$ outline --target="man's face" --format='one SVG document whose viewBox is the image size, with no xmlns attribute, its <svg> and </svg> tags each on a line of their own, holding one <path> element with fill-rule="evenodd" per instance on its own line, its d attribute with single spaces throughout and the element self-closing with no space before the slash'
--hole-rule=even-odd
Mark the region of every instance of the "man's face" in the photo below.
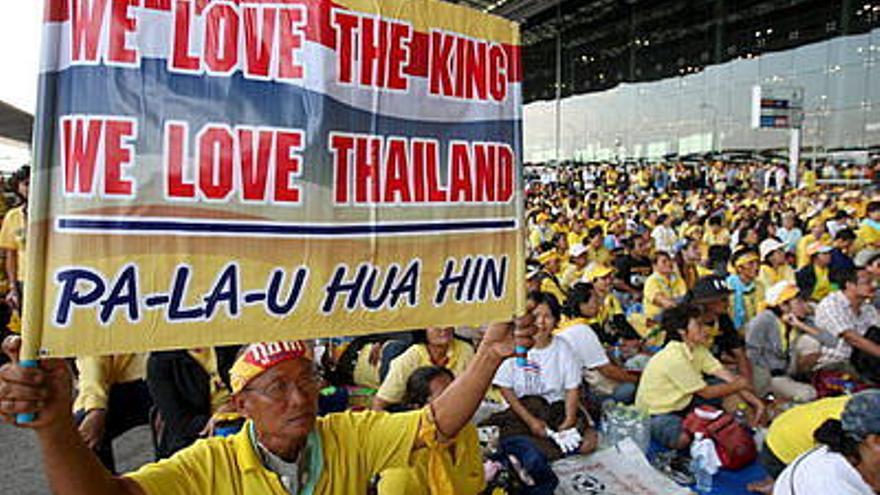
<svg viewBox="0 0 880 495">
<path fill-rule="evenodd" d="M 26 178 L 18 182 L 18 191 L 21 196 L 27 199 L 29 194 L 29 178 Z"/>
<path fill-rule="evenodd" d="M 769 256 L 769 260 L 771 265 L 775 267 L 783 265 L 785 263 L 786 259 L 785 253 L 781 250 L 777 250 L 772 252 Z"/>
<path fill-rule="evenodd" d="M 738 266 L 738 272 L 741 278 L 745 281 L 749 281 L 753 280 L 757 277 L 759 269 L 758 261 L 754 260 Z"/>
<path fill-rule="evenodd" d="M 671 259 L 667 256 L 659 256 L 655 264 L 655 270 L 660 274 L 664 276 L 669 276 L 673 271 L 673 263 Z"/>
<path fill-rule="evenodd" d="M 285 445 L 299 445 L 313 429 L 316 421 L 319 389 L 319 382 L 313 363 L 305 358 L 283 361 L 255 378 L 235 396 L 235 404 L 242 415 L 252 420 L 261 440 L 269 446 L 274 445 L 273 452 L 283 457 L 286 450 Z"/>
<path fill-rule="evenodd" d="M 820 253 L 815 256 L 815 264 L 822 267 L 826 267 L 830 264 L 831 260 L 831 253 Z"/>
<path fill-rule="evenodd" d="M 729 298 L 725 296 L 721 296 L 703 303 L 703 306 L 705 313 L 710 314 L 716 317 L 727 313 L 729 308 Z"/>
<path fill-rule="evenodd" d="M 610 289 L 612 284 L 613 274 L 608 274 L 606 275 L 595 279 L 594 283 L 594 287 L 596 291 L 602 294 L 607 293 Z"/>
<path fill-rule="evenodd" d="M 873 298 L 876 290 L 876 284 L 872 276 L 865 270 L 860 270 L 858 276 L 857 293 L 859 297 L 867 299 Z"/>
</svg>

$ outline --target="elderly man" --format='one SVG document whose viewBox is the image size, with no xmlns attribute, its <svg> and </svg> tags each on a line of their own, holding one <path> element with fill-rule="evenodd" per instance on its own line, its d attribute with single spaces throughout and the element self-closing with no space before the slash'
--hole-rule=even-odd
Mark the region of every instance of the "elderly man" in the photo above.
<svg viewBox="0 0 880 495">
<path fill-rule="evenodd" d="M 71 389 L 69 371 L 62 360 L 44 360 L 39 368 L 24 368 L 17 364 L 20 341 L 16 338 L 7 339 L 3 348 L 14 361 L 0 368 L 0 413 L 5 421 L 12 422 L 16 413 L 38 413 L 37 421 L 22 426 L 35 429 L 41 447 L 46 474 L 53 492 L 59 495 L 238 494 L 263 494 L 282 495 L 294 493 L 339 494 L 366 493 L 372 479 L 381 472 L 411 468 L 411 459 L 426 458 L 426 465 L 412 468 L 426 470 L 431 494 L 476 493 L 482 488 L 478 482 L 475 490 L 462 490 L 444 466 L 450 466 L 448 443 L 464 428 L 478 406 L 500 364 L 514 352 L 513 324 L 491 324 L 470 367 L 440 396 L 420 411 L 395 415 L 371 412 L 337 414 L 317 419 L 318 381 L 308 348 L 302 343 L 255 344 L 247 347 L 230 372 L 234 404 L 247 421 L 241 432 L 231 437 L 203 440 L 167 459 L 122 477 L 111 476 L 77 434 L 70 411 Z M 516 343 L 530 348 L 533 331 L 529 317 L 518 325 Z M 464 476 L 482 478 L 482 470 Z"/>
</svg>

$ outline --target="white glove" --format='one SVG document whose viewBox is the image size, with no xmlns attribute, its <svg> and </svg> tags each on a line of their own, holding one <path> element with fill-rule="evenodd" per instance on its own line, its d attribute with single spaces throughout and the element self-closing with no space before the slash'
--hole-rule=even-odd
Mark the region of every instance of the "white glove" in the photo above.
<svg viewBox="0 0 880 495">
<path fill-rule="evenodd" d="M 582 441 L 582 437 L 575 427 L 561 432 L 556 432 L 549 429 L 547 431 L 548 436 L 557 444 L 564 454 L 569 454 L 577 451 Z"/>
</svg>

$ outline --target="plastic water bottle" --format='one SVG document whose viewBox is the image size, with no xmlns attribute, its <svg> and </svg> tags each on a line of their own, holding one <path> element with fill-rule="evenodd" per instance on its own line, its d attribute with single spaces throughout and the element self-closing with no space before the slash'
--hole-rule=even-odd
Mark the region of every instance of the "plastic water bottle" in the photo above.
<svg viewBox="0 0 880 495">
<path fill-rule="evenodd" d="M 702 494 L 706 494 L 711 492 L 713 488 L 713 475 L 708 471 L 704 465 L 704 459 L 701 455 L 692 460 L 690 467 L 695 479 L 695 485 L 694 487 L 697 492 Z"/>
</svg>

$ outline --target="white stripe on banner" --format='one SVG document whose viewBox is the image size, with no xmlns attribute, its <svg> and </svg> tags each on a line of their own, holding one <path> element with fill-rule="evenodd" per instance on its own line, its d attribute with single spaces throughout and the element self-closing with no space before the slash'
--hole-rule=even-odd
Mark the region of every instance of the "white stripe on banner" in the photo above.
<svg viewBox="0 0 880 495">
<path fill-rule="evenodd" d="M 336 52 L 317 43 L 305 40 L 301 53 L 303 60 L 308 60 L 302 84 L 290 84 L 321 94 L 326 95 L 357 109 L 386 116 L 410 120 L 433 122 L 466 122 L 520 120 L 521 97 L 520 83 L 510 83 L 508 96 L 502 104 L 470 100 L 462 101 L 429 94 L 427 77 L 409 77 L 409 89 L 405 96 L 396 91 L 393 98 L 383 98 L 385 90 L 342 85 L 333 82 L 336 71 Z M 171 49 L 171 34 L 173 30 L 173 13 L 140 8 L 132 8 L 138 27 L 137 32 L 129 35 L 129 45 L 137 44 L 141 58 L 167 59 Z M 60 72 L 71 67 L 71 50 L 70 21 L 60 23 L 43 23 L 43 54 L 41 58 L 41 73 Z M 191 31 L 191 50 L 199 53 L 202 43 L 202 23 L 194 22 Z M 102 29 L 100 46 L 107 46 L 109 29 Z M 120 68 L 116 70 L 134 70 Z"/>
</svg>

